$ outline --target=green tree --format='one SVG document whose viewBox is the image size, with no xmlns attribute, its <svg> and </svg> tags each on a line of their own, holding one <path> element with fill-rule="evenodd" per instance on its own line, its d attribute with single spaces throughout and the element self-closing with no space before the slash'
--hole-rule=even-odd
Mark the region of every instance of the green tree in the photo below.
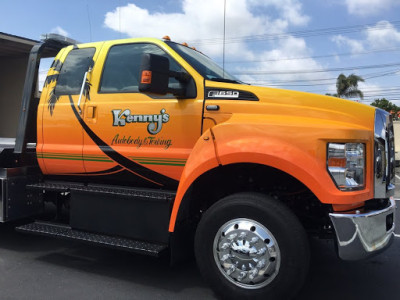
<svg viewBox="0 0 400 300">
<path fill-rule="evenodd" d="M 363 78 L 354 74 L 352 74 L 346 77 L 344 74 L 340 74 L 337 79 L 336 83 L 337 93 L 337 97 L 344 98 L 351 98 L 359 96 L 362 100 L 363 99 L 363 95 L 362 91 L 358 89 L 358 83 L 360 82 L 364 82 Z"/>
<path fill-rule="evenodd" d="M 397 106 L 388 100 L 384 98 L 380 99 L 377 99 L 373 102 L 371 104 L 372 106 L 380 108 L 390 113 L 391 112 L 395 113 L 396 114 L 399 110 L 400 112 L 400 107 Z"/>
</svg>

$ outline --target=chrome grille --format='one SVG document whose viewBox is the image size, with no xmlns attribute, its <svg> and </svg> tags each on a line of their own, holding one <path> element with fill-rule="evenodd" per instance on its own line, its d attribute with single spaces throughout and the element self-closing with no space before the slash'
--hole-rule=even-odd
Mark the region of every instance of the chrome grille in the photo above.
<svg viewBox="0 0 400 300">
<path fill-rule="evenodd" d="M 374 198 L 387 198 L 394 195 L 395 165 L 394 135 L 392 118 L 390 114 L 380 109 L 376 109 L 375 118 L 375 129 L 374 136 L 375 140 L 374 167 Z"/>
<path fill-rule="evenodd" d="M 387 134 L 389 136 L 387 137 L 388 143 L 388 160 L 389 164 L 388 169 L 388 176 L 389 180 L 388 181 L 388 185 L 390 184 L 394 185 L 395 181 L 395 148 L 394 135 L 394 131 L 392 117 L 390 114 L 389 119 Z"/>
</svg>

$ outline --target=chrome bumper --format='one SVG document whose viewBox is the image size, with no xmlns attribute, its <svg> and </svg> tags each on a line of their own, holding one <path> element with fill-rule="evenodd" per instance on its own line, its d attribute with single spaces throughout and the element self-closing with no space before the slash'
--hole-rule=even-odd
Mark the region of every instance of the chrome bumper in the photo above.
<svg viewBox="0 0 400 300">
<path fill-rule="evenodd" d="M 336 233 L 338 252 L 339 257 L 344 260 L 357 260 L 366 258 L 388 247 L 394 236 L 396 204 L 394 200 L 390 200 L 390 205 L 386 208 L 378 211 L 374 211 L 362 214 L 358 214 L 330 213 L 329 215 L 334 227 Z"/>
</svg>

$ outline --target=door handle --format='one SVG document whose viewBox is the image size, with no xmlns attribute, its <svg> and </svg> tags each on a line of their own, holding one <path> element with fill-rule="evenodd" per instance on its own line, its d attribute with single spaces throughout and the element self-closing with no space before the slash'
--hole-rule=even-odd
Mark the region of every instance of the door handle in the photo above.
<svg viewBox="0 0 400 300">
<path fill-rule="evenodd" d="M 88 106 L 86 112 L 86 118 L 91 119 L 95 119 L 96 117 L 96 106 Z"/>
<path fill-rule="evenodd" d="M 220 108 L 220 106 L 218 105 L 207 105 L 206 108 L 207 111 L 218 111 Z"/>
</svg>

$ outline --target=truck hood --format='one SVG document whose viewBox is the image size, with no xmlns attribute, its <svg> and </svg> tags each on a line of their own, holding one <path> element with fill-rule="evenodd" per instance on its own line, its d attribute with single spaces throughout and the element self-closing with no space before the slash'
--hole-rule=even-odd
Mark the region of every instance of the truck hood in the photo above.
<svg viewBox="0 0 400 300">
<path fill-rule="evenodd" d="M 235 91 L 239 91 L 240 95 L 239 99 L 235 100 L 224 100 L 220 101 L 209 98 L 206 100 L 207 105 L 215 101 L 219 102 L 221 109 L 221 113 L 243 114 L 256 114 L 279 115 L 285 118 L 311 118 L 320 119 L 320 123 L 327 119 L 331 122 L 347 123 L 355 127 L 363 127 L 371 130 L 374 126 L 374 117 L 376 108 L 368 105 L 362 104 L 349 100 L 333 97 L 303 92 L 263 87 L 252 86 L 206 81 L 206 91 L 214 90 Z M 240 96 L 245 94 L 245 98 Z"/>
</svg>

